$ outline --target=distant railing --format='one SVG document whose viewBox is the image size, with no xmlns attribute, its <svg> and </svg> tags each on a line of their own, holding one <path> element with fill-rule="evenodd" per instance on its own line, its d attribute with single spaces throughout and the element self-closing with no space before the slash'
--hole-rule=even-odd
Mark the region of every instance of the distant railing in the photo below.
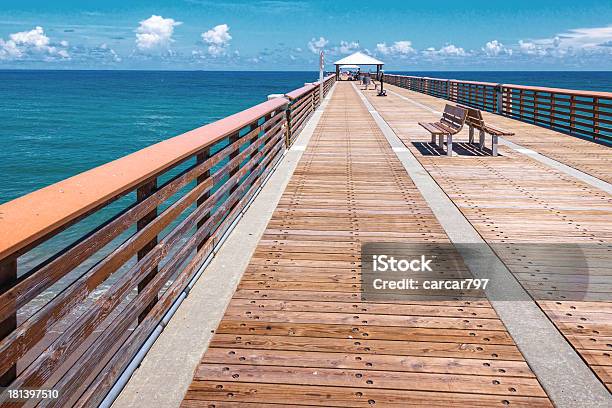
<svg viewBox="0 0 612 408">
<path fill-rule="evenodd" d="M 612 143 L 612 93 L 606 92 L 585 91 L 481 82 L 385 74 L 384 79 L 387 83 L 470 106 L 548 128 L 565 133 L 607 143 Z"/>
<path fill-rule="evenodd" d="M 95 406 L 100 403 L 134 356 L 154 330 L 246 206 L 321 99 L 314 96 L 315 86 L 311 85 L 278 98 L 273 99 L 218 121 L 170 139 L 9 202 L 0 206 L 0 385 L 16 389 L 46 388 L 58 390 L 59 398 L 40 401 L 40 406 Z M 121 203 L 122 207 L 71 242 L 64 241 L 63 234 L 77 224 Z M 49 254 L 36 256 L 36 250 L 54 240 L 62 245 Z M 40 307 L 18 321 L 18 311 L 34 302 L 41 302 Z M 34 258 L 34 266 L 21 270 L 22 258 Z M 335 78 L 325 77 L 324 94 L 328 92 Z M 12 406 L 21 406 L 26 402 L 14 402 Z"/>
</svg>

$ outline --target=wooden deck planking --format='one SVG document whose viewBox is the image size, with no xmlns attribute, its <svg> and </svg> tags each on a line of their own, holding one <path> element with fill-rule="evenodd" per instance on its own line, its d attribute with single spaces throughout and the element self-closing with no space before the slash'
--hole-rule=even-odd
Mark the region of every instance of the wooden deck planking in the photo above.
<svg viewBox="0 0 612 408">
<path fill-rule="evenodd" d="M 536 151 L 555 160 L 562 162 L 583 172 L 591 175 L 612 184 L 612 149 L 605 146 L 529 123 L 483 111 L 483 116 L 486 122 L 503 129 L 513 131 L 516 135 L 504 137 L 507 139 L 522 146 Z M 402 95 L 408 96 L 414 100 L 438 110 L 443 110 L 445 104 L 451 102 L 438 98 L 391 85 L 384 86 Z"/>
<path fill-rule="evenodd" d="M 262 406 L 268 404 L 330 406 L 401 406 L 425 404 L 432 406 L 552 406 L 509 335 L 486 299 L 456 301 L 415 299 L 401 304 L 381 302 L 365 303 L 360 299 L 360 243 L 373 241 L 424 242 L 449 242 L 446 235 L 350 85 L 340 82 L 263 236 L 185 396 L 182 406 Z"/>
<path fill-rule="evenodd" d="M 437 118 L 436 114 L 391 94 L 386 98 L 375 98 L 371 91 L 366 93 L 370 101 L 479 233 L 492 247 L 525 288 L 608 388 L 612 389 L 612 340 L 612 269 L 607 262 L 596 260 L 612 250 L 612 196 L 505 146 L 500 146 L 500 157 L 462 155 L 451 159 L 429 154 L 439 154 L 428 146 L 429 135 L 417 126 L 417 122 Z M 589 166 L 577 165 L 576 156 L 590 157 L 585 163 L 605 163 L 612 154 L 612 149 L 583 141 L 510 119 L 489 115 L 485 119 L 523 135 L 516 142 L 598 177 L 598 165 Z M 589 268 L 563 263 L 582 254 L 554 250 L 554 245 L 579 242 L 589 257 Z M 388 87 L 393 91 L 440 110 L 446 101 L 392 86 Z M 548 137 L 554 133 L 550 146 L 556 145 L 563 137 L 563 155 L 540 147 L 543 139 Z M 465 129 L 456 140 L 466 142 L 468 137 Z"/>
</svg>

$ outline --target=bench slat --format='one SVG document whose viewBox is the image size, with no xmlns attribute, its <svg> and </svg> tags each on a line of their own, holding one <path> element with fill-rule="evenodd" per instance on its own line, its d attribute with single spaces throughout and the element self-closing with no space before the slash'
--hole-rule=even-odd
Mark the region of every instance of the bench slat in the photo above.
<svg viewBox="0 0 612 408">
<path fill-rule="evenodd" d="M 418 122 L 420 123 L 417 123 L 431 133 L 437 135 L 444 134 L 448 133 L 446 131 L 442 130 L 435 126 L 437 124 L 431 123 Z"/>
<path fill-rule="evenodd" d="M 515 134 L 512 132 L 493 127 L 489 125 L 485 125 L 483 130 L 487 133 L 497 136 L 511 136 Z"/>
</svg>

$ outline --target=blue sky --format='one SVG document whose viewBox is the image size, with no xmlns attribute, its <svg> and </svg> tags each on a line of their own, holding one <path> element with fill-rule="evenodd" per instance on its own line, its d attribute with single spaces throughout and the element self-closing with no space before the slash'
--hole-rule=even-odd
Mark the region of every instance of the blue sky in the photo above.
<svg viewBox="0 0 612 408">
<path fill-rule="evenodd" d="M 0 4 L 0 68 L 101 69 L 210 69 L 308 70 L 317 68 L 317 49 L 324 49 L 329 63 L 359 49 L 385 61 L 389 70 L 612 70 L 612 1 L 563 1 L 434 1 L 383 1 L 377 2 L 274 0 L 235 1 L 185 0 L 107 0 L 103 1 L 63 0 L 2 0 Z"/>
</svg>

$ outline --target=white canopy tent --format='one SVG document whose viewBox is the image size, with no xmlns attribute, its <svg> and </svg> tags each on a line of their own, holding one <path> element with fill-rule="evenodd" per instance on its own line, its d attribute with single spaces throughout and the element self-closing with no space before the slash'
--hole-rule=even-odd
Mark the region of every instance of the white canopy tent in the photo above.
<svg viewBox="0 0 612 408">
<path fill-rule="evenodd" d="M 371 65 L 376 66 L 377 70 L 377 77 L 381 69 L 384 64 L 385 63 L 375 58 L 358 51 L 333 63 L 336 67 L 336 78 L 339 79 L 339 75 L 340 67 L 343 67 L 347 65 L 356 65 L 354 66 Z"/>
</svg>

